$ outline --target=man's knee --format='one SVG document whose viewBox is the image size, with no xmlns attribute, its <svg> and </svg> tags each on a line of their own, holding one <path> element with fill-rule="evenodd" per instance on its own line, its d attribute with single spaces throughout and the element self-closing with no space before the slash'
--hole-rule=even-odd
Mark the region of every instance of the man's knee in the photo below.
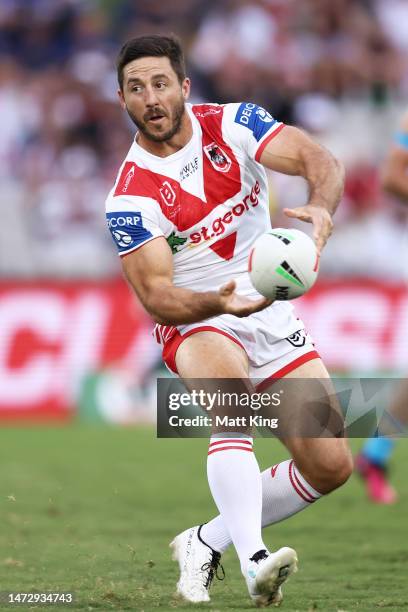
<svg viewBox="0 0 408 612">
<path fill-rule="evenodd" d="M 298 464 L 298 467 L 305 478 L 319 493 L 326 494 L 342 486 L 348 479 L 353 471 L 353 463 L 351 454 L 348 449 L 343 449 L 309 461 L 303 470 Z"/>
<path fill-rule="evenodd" d="M 353 471 L 353 463 L 350 451 L 345 451 L 332 459 L 329 455 L 327 458 L 323 468 L 324 479 L 322 484 L 327 490 L 323 492 L 329 492 L 336 489 L 346 483 Z"/>
</svg>

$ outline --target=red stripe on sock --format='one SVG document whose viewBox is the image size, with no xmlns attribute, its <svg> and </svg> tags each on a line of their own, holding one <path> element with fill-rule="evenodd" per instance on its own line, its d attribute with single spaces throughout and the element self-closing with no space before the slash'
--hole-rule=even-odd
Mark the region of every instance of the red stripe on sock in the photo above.
<svg viewBox="0 0 408 612">
<path fill-rule="evenodd" d="M 219 441 L 210 442 L 210 448 L 213 446 L 221 444 L 238 443 L 243 444 L 247 444 L 252 446 L 252 441 L 244 439 L 237 439 L 225 438 L 227 439 L 217 440 Z"/>
<path fill-rule="evenodd" d="M 222 451 L 234 449 L 250 452 L 254 452 L 252 448 L 237 446 L 227 446 L 225 447 L 221 447 L 210 450 L 209 449 L 208 455 L 210 455 L 217 452 Z"/>
<path fill-rule="evenodd" d="M 311 500 L 305 497 L 301 490 L 297 488 L 296 484 L 292 475 L 292 472 L 293 460 L 292 460 L 289 465 L 289 477 L 292 485 L 297 494 L 305 501 L 308 503 L 313 503 L 314 500 Z"/>
<path fill-rule="evenodd" d="M 306 488 L 302 483 L 296 473 L 294 463 L 292 466 L 292 473 L 295 480 L 297 484 L 300 488 L 305 494 L 305 495 L 309 495 L 312 500 L 314 501 L 318 499 L 318 498 L 311 493 Z"/>
</svg>

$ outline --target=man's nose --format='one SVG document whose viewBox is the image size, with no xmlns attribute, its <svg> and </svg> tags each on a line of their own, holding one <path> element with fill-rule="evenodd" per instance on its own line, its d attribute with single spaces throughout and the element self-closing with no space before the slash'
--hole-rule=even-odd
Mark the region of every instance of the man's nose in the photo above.
<svg viewBox="0 0 408 612">
<path fill-rule="evenodd" d="M 145 102 L 147 107 L 156 106 L 158 103 L 158 99 L 156 91 L 151 87 L 147 87 L 145 90 Z"/>
</svg>

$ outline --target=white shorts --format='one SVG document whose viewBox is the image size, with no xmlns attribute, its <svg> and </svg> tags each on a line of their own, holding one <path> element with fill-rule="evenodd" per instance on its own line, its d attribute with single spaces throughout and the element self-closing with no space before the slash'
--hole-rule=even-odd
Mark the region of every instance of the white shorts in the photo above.
<svg viewBox="0 0 408 612">
<path fill-rule="evenodd" d="M 155 339 L 163 346 L 163 359 L 166 365 L 171 372 L 178 374 L 175 360 L 177 351 L 183 340 L 195 333 L 202 331 L 211 331 L 226 336 L 243 348 L 247 355 L 249 364 L 249 378 L 257 380 L 257 390 L 261 390 L 268 385 L 264 384 L 271 378 L 281 378 L 307 361 L 319 358 L 310 335 L 306 332 L 303 322 L 294 315 L 292 306 L 284 302 L 278 302 L 259 312 L 243 318 L 239 318 L 232 315 L 222 315 L 200 322 L 177 326 L 156 325 L 154 331 Z"/>
</svg>

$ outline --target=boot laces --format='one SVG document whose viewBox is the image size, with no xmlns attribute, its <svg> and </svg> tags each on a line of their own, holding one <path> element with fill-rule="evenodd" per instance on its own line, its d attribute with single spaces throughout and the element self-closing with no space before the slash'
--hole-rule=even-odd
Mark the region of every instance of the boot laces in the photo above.
<svg viewBox="0 0 408 612">
<path fill-rule="evenodd" d="M 212 582 L 215 576 L 219 580 L 224 580 L 225 576 L 225 572 L 223 567 L 221 563 L 220 564 L 221 554 L 213 549 L 211 552 L 211 559 L 207 562 L 202 565 L 201 569 L 205 574 L 204 585 L 206 589 L 210 588 Z"/>
</svg>

